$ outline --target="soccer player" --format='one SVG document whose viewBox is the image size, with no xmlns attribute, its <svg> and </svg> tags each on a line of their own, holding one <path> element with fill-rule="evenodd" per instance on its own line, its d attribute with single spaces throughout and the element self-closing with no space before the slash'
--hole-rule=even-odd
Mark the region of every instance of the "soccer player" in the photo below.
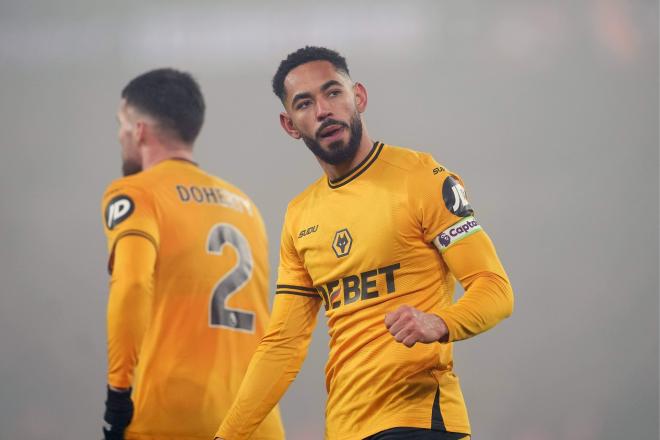
<svg viewBox="0 0 660 440">
<path fill-rule="evenodd" d="M 205 105 L 199 86 L 189 74 L 171 69 L 161 69 L 148 72 L 132 80 L 123 90 L 118 116 L 124 176 L 109 185 L 103 198 L 102 209 L 109 254 L 108 268 L 111 275 L 107 322 L 108 350 L 107 396 L 103 430 L 106 439 L 167 440 L 207 439 L 213 435 L 235 396 L 252 355 L 264 333 L 268 318 L 268 278 L 267 241 L 264 224 L 256 206 L 240 189 L 203 171 L 193 160 L 193 144 L 203 124 Z M 255 432 L 254 439 L 281 440 L 284 436 L 278 408 L 271 405 Z"/>
<path fill-rule="evenodd" d="M 331 440 L 468 439 L 471 433 L 465 404 L 457 376 L 453 372 L 452 343 L 486 331 L 511 314 L 513 305 L 512 288 L 489 238 L 474 216 L 461 179 L 427 154 L 370 140 L 364 121 L 368 93 L 363 85 L 351 80 L 345 59 L 335 51 L 317 47 L 306 47 L 290 54 L 280 65 L 273 79 L 273 89 L 285 107 L 279 118 L 284 131 L 295 139 L 301 139 L 316 157 L 325 174 L 289 203 L 281 237 L 278 282 L 270 325 L 251 362 L 235 402 L 215 435 L 226 440 L 247 439 L 279 400 L 303 363 L 319 309 L 324 307 L 330 336 L 330 352 L 326 367 L 327 400 L 325 437 Z M 466 289 L 461 299 L 453 303 L 455 279 Z"/>
</svg>

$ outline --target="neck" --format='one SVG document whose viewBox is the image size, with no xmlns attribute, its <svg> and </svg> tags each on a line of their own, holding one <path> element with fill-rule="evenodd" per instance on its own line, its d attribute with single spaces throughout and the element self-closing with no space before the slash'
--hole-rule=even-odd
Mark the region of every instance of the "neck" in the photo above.
<svg viewBox="0 0 660 440">
<path fill-rule="evenodd" d="M 146 170 L 165 160 L 174 159 L 182 159 L 192 161 L 193 159 L 192 149 L 190 146 L 182 145 L 177 145 L 175 146 L 145 146 L 143 150 L 142 159 L 142 166 L 143 170 Z"/>
<path fill-rule="evenodd" d="M 330 180 L 335 180 L 340 177 L 347 174 L 365 159 L 373 147 L 373 142 L 366 131 L 366 127 L 363 126 L 363 132 L 358 149 L 352 160 L 340 164 L 334 165 L 324 162 L 317 158 L 323 170 Z"/>
</svg>

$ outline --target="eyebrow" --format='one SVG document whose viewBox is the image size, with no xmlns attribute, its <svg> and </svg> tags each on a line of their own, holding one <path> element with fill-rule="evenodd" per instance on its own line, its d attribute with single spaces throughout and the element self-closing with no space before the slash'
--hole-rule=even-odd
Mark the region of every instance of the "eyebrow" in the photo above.
<svg viewBox="0 0 660 440">
<path fill-rule="evenodd" d="M 297 101 L 303 99 L 311 98 L 311 93 L 307 92 L 303 92 L 297 94 L 293 97 L 291 105 L 294 106 Z M 335 80 L 329 80 L 321 86 L 320 90 L 325 91 L 330 88 L 334 86 L 340 86 L 342 85 L 339 81 Z"/>
<path fill-rule="evenodd" d="M 292 101 L 291 105 L 294 106 L 297 101 L 304 99 L 311 98 L 311 93 L 307 92 L 303 92 L 295 95 Z"/>
<path fill-rule="evenodd" d="M 341 84 L 339 81 L 335 80 L 329 80 L 321 86 L 321 91 L 325 91 L 331 87 L 337 85 L 341 86 Z"/>
</svg>

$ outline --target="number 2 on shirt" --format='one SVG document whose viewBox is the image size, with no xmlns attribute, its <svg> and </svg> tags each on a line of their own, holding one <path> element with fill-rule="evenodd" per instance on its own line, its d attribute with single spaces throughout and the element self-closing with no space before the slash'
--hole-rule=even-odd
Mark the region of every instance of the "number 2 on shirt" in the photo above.
<svg viewBox="0 0 660 440">
<path fill-rule="evenodd" d="M 232 309 L 226 306 L 227 300 L 245 286 L 252 276 L 253 264 L 253 259 L 249 243 L 243 234 L 235 226 L 225 223 L 213 225 L 209 233 L 206 248 L 208 253 L 216 255 L 222 255 L 225 246 L 232 246 L 238 254 L 238 260 L 234 267 L 218 281 L 213 290 L 210 303 L 209 322 L 210 327 L 218 327 L 245 332 L 254 332 L 255 322 L 255 314 L 249 311 L 237 309 Z"/>
</svg>

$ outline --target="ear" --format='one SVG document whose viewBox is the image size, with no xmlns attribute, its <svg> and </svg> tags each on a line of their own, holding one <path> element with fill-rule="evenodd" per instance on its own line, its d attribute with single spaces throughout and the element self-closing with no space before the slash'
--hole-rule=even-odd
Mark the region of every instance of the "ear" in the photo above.
<svg viewBox="0 0 660 440">
<path fill-rule="evenodd" d="M 133 134 L 135 145 L 140 145 L 144 144 L 146 139 L 147 133 L 147 125 L 145 121 L 139 120 L 135 124 L 135 130 L 133 130 Z"/>
<path fill-rule="evenodd" d="M 285 132 L 290 136 L 295 139 L 301 139 L 301 134 L 295 127 L 290 117 L 285 111 L 280 114 L 280 123 Z"/>
<path fill-rule="evenodd" d="M 356 82 L 353 87 L 354 91 L 356 107 L 359 113 L 363 113 L 366 109 L 368 100 L 367 90 L 362 83 Z"/>
</svg>

